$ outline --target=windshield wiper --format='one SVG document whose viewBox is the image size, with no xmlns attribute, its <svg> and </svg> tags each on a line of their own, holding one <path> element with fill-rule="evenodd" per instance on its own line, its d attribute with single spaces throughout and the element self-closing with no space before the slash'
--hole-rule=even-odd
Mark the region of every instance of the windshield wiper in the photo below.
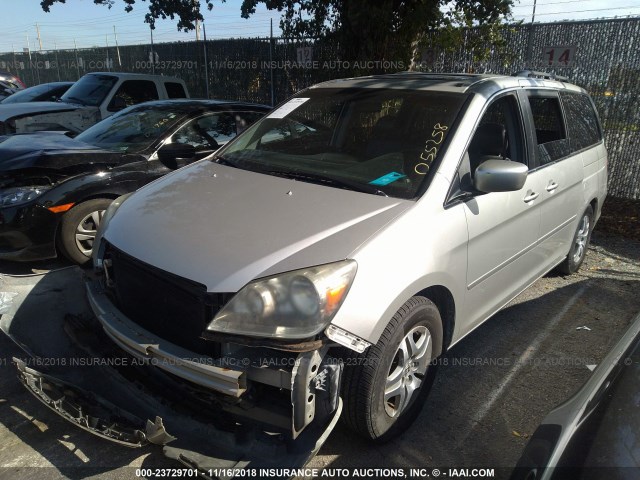
<svg viewBox="0 0 640 480">
<path fill-rule="evenodd" d="M 220 155 L 216 155 L 210 159 L 210 161 L 223 165 L 240 168 L 237 164 L 236 162 L 232 161 L 225 157 Z"/>
<path fill-rule="evenodd" d="M 311 183 L 322 184 L 339 188 L 388 197 L 388 195 L 384 192 L 372 185 L 370 185 L 317 173 L 288 171 L 265 171 L 265 173 L 286 178 L 290 178 L 296 180 L 307 181 Z"/>
<path fill-rule="evenodd" d="M 338 178 L 322 174 L 310 172 L 282 171 L 283 170 L 266 170 L 262 168 L 252 169 L 241 166 L 238 161 L 233 161 L 222 155 L 218 155 L 211 158 L 213 162 L 224 165 L 253 171 L 291 179 L 305 181 L 311 183 L 321 184 L 360 192 L 373 194 L 388 197 L 386 193 L 372 185 L 364 184 L 346 179 Z"/>
<path fill-rule="evenodd" d="M 209 161 L 222 165 L 228 166 L 242 170 L 255 171 L 260 171 L 258 170 L 254 170 L 243 164 L 242 160 L 239 159 L 235 160 L 231 160 L 225 156 L 219 155 L 214 155 Z"/>
</svg>

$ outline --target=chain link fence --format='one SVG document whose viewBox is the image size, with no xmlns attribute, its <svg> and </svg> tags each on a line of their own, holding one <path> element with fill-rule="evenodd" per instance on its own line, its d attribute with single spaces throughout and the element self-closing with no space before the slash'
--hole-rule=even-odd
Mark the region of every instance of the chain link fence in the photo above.
<svg viewBox="0 0 640 480">
<path fill-rule="evenodd" d="M 394 72 L 409 69 L 408 63 L 403 61 L 371 61 L 347 62 L 339 60 L 336 44 L 314 40 L 294 40 L 283 38 L 256 38 L 168 43 L 70 50 L 20 52 L 0 54 L 0 69 L 16 72 L 29 86 L 46 82 L 76 80 L 87 72 L 108 71 L 151 73 L 180 77 L 186 82 L 193 97 L 206 97 L 208 91 L 210 98 L 233 99 L 271 104 L 280 102 L 299 90 L 320 81 L 359 75 Z"/>
<path fill-rule="evenodd" d="M 525 69 L 546 71 L 569 77 L 570 81 L 583 87 L 592 95 L 602 118 L 609 155 L 610 195 L 640 200 L 640 46 L 640 18 L 619 19 L 506 26 L 499 32 L 504 46 L 500 48 L 485 40 L 480 29 L 464 30 L 458 48 L 447 48 L 440 45 L 441 38 L 436 33 L 426 36 L 414 53 L 414 64 L 401 60 L 377 61 L 373 60 L 347 61 L 340 60 L 337 45 L 325 41 L 278 38 L 232 39 L 82 49 L 0 54 L 0 69 L 16 72 L 28 85 L 61 80 L 75 80 L 89 71 L 116 71 L 150 73 L 177 76 L 185 80 L 193 97 L 204 97 L 250 101 L 274 105 L 303 88 L 324 80 L 413 69 L 434 72 L 464 72 L 509 74 Z"/>
</svg>

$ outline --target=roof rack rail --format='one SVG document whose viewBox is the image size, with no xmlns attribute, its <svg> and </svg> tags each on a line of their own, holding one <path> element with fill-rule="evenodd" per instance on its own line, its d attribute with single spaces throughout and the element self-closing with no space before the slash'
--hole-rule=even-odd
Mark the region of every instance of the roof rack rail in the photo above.
<svg viewBox="0 0 640 480">
<path fill-rule="evenodd" d="M 394 75 L 410 74 L 421 75 L 435 76 L 448 77 L 454 77 L 458 76 L 463 77 L 478 76 L 478 74 L 468 73 L 461 73 L 439 72 L 426 72 L 411 70 L 404 70 L 402 71 L 395 72 L 391 74 Z"/>
<path fill-rule="evenodd" d="M 543 79 L 556 80 L 564 82 L 568 82 L 570 78 L 563 76 L 557 75 L 554 73 L 543 72 L 537 71 L 527 70 L 523 70 L 518 72 L 513 73 L 512 76 L 524 77 L 529 78 L 539 78 Z"/>
</svg>

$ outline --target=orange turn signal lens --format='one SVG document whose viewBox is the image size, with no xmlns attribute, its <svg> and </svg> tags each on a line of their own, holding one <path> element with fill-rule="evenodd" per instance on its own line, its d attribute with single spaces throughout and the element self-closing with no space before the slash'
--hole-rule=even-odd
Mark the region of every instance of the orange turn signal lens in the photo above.
<svg viewBox="0 0 640 480">
<path fill-rule="evenodd" d="M 65 212 L 72 208 L 75 204 L 76 203 L 67 203 L 69 204 L 57 205 L 59 206 L 48 207 L 47 209 L 53 213 L 60 213 Z"/>
<path fill-rule="evenodd" d="M 335 288 L 327 289 L 326 294 L 326 304 L 325 308 L 326 312 L 330 314 L 334 312 L 342 302 L 343 297 L 347 290 L 347 284 L 343 284 Z"/>
</svg>

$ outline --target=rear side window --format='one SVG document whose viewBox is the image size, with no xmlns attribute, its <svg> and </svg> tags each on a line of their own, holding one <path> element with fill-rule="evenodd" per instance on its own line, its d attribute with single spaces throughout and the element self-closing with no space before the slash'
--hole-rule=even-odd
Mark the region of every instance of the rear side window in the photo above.
<svg viewBox="0 0 640 480">
<path fill-rule="evenodd" d="M 598 121 L 597 116 L 592 103 L 586 95 L 572 92 L 561 92 L 561 97 L 565 110 L 566 115 L 571 147 L 574 152 L 591 146 L 600 142 L 602 138 Z"/>
<path fill-rule="evenodd" d="M 170 99 L 187 98 L 185 90 L 182 84 L 174 82 L 165 82 L 165 86 L 169 100 Z"/>
<path fill-rule="evenodd" d="M 529 96 L 529 101 L 533 118 L 537 144 L 537 157 L 541 166 L 568 156 L 571 152 L 563 120 L 562 112 L 559 100 L 556 96 L 537 96 L 534 94 Z"/>
<path fill-rule="evenodd" d="M 111 110 L 111 106 L 115 105 L 114 101 L 117 98 L 121 98 L 124 102 L 126 106 L 130 106 L 140 103 L 159 99 L 158 93 L 156 85 L 153 81 L 143 80 L 126 80 L 119 88 L 111 102 L 109 110 Z"/>
</svg>

